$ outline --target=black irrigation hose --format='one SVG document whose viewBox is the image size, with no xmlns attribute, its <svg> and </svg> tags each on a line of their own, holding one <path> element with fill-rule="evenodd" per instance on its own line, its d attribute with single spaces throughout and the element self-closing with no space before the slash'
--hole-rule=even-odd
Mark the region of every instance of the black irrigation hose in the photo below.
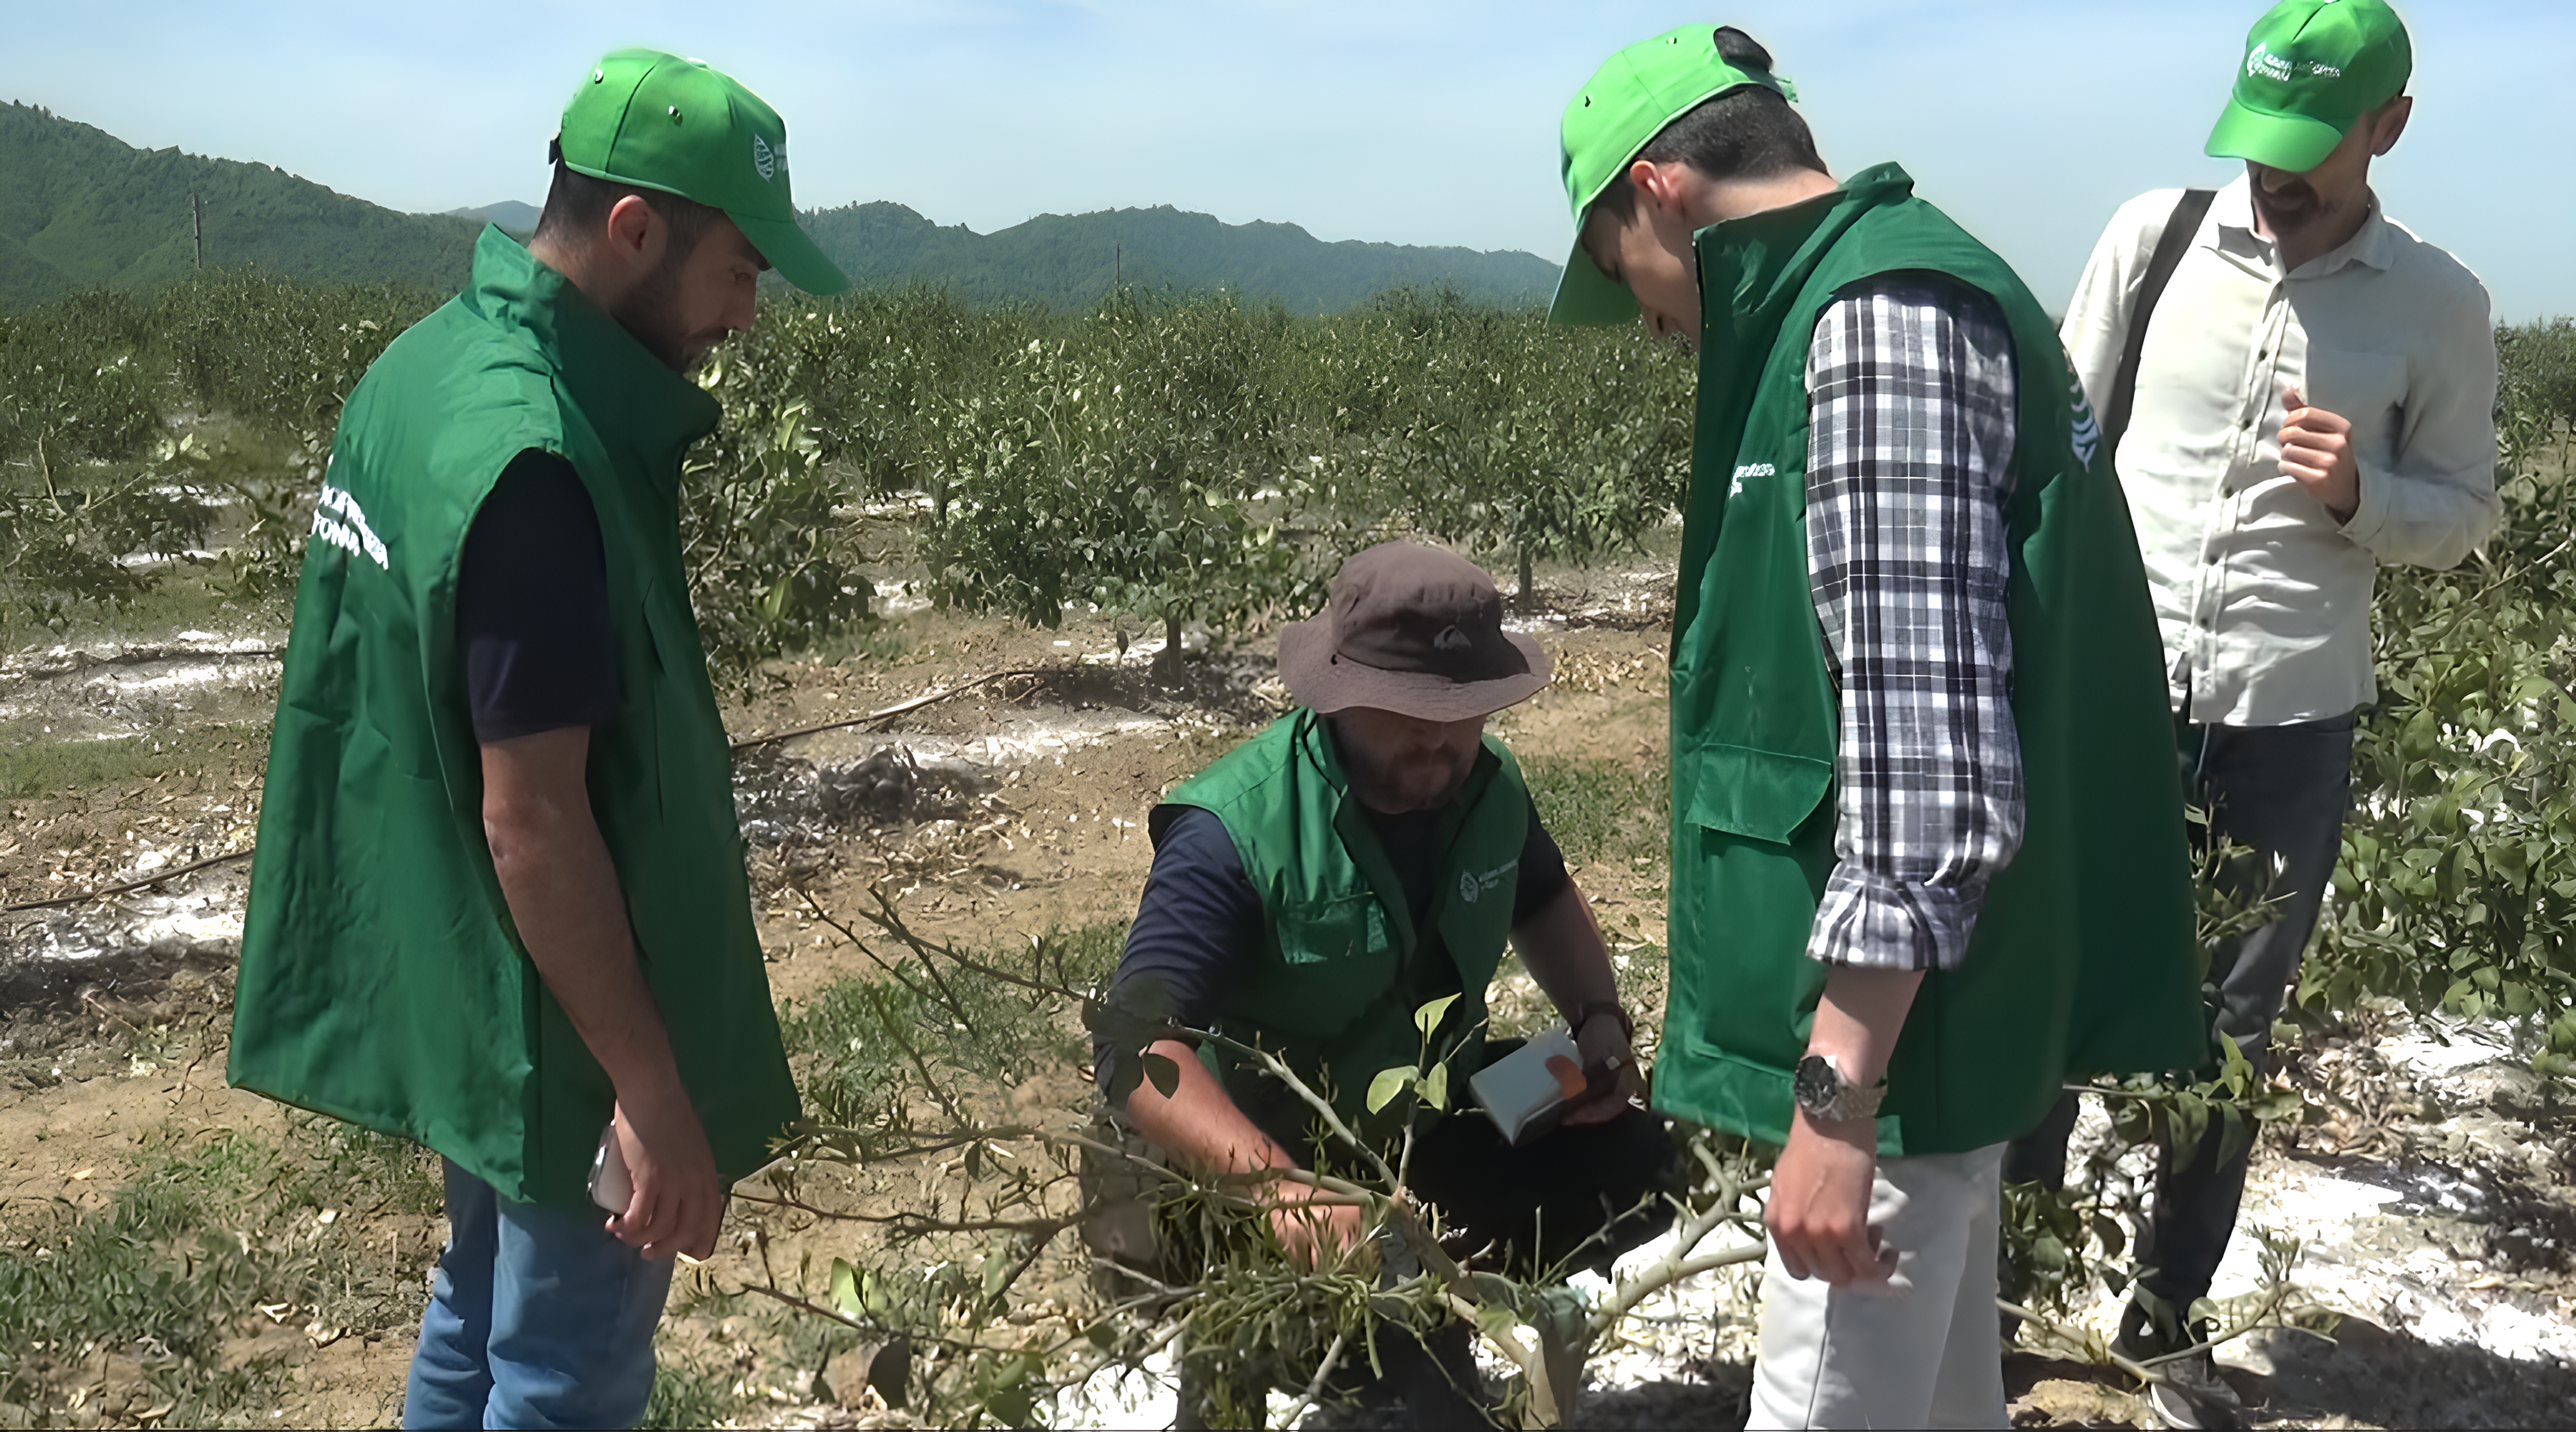
<svg viewBox="0 0 2576 1432">
<path fill-rule="evenodd" d="M 74 895 L 0 906 L 0 914 L 62 908 L 139 890 L 182 875 L 249 858 L 255 854 L 255 846 L 238 851 L 208 858 L 121 884 Z"/>
</svg>

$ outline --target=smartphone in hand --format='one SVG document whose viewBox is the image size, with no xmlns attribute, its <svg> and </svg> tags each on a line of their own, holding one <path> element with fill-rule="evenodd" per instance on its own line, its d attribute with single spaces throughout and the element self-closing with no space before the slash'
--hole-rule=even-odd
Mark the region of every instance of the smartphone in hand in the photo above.
<svg viewBox="0 0 2576 1432">
<path fill-rule="evenodd" d="M 629 1208 L 635 1190 L 613 1119 L 603 1131 L 588 1182 L 588 1192 L 595 1205 L 614 1214 L 622 1214 Z"/>
</svg>

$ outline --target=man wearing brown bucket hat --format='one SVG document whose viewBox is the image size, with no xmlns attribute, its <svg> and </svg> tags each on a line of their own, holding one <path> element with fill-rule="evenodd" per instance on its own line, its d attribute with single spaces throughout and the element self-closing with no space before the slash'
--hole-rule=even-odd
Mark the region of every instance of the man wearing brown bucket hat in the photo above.
<svg viewBox="0 0 2576 1432">
<path fill-rule="evenodd" d="M 1273 1050 L 1363 1138 L 1386 1143 L 1415 1120 L 1409 1183 L 1489 1264 L 1528 1273 L 1572 1261 L 1599 1266 L 1662 1230 L 1676 1156 L 1661 1119 L 1643 1108 L 1631 1034 L 1603 939 L 1507 749 L 1483 731 L 1487 717 L 1542 690 L 1552 665 L 1536 641 L 1503 630 L 1501 599 L 1488 575 L 1454 554 L 1391 542 L 1350 557 L 1335 580 L 1326 612 L 1281 632 L 1278 668 L 1298 707 L 1167 795 L 1149 819 L 1157 854 L 1111 995 L 1120 1006 Z M 1211 1045 L 1172 1037 L 1148 1045 L 1180 1071 L 1166 1090 L 1140 1076 L 1132 1050 L 1098 1047 L 1103 1088 L 1122 1096 L 1125 1123 L 1164 1156 L 1203 1171 L 1246 1173 L 1351 1161 L 1316 1138 L 1311 1110 L 1282 1083 Z M 1589 1084 L 1551 1132 L 1513 1144 L 1483 1111 L 1367 1107 L 1373 1077 L 1420 1057 L 1416 1010 L 1454 995 L 1429 1037 L 1455 1092 L 1506 1047 L 1485 1037 L 1487 992 L 1508 941 L 1568 1022 Z M 1327 1260 L 1366 1234 L 1358 1208 L 1304 1206 L 1305 1185 L 1277 1184 L 1271 1225 L 1293 1257 Z M 1388 1371 L 1416 1403 L 1474 1375 L 1461 1326 L 1436 1362 Z"/>
</svg>

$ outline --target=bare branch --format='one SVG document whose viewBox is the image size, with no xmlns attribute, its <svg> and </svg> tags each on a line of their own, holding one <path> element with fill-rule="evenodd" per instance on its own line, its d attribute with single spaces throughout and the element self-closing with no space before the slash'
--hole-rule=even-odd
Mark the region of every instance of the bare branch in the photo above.
<svg viewBox="0 0 2576 1432">
<path fill-rule="evenodd" d="M 1336 1333 L 1320 1365 L 1304 1392 L 1286 1413 L 1279 1424 L 1283 1429 L 1295 1427 L 1312 1405 L 1318 1400 L 1339 1363 L 1347 1344 L 1347 1334 Z"/>
</svg>

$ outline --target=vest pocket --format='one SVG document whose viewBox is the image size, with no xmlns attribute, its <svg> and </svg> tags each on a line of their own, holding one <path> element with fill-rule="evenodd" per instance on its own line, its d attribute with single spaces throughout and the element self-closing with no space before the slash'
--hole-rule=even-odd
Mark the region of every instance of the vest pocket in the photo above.
<svg viewBox="0 0 2576 1432">
<path fill-rule="evenodd" d="M 1287 904 L 1281 911 L 1277 935 L 1282 961 L 1292 967 L 1328 964 L 1386 953 L 1391 947 L 1384 911 L 1373 892 L 1335 899 Z"/>
<path fill-rule="evenodd" d="M 1825 799 L 1833 783 L 1832 761 L 1714 743 L 1698 748 L 1680 768 L 1690 772 L 1684 816 L 1690 824 L 1784 846 Z"/>
</svg>

